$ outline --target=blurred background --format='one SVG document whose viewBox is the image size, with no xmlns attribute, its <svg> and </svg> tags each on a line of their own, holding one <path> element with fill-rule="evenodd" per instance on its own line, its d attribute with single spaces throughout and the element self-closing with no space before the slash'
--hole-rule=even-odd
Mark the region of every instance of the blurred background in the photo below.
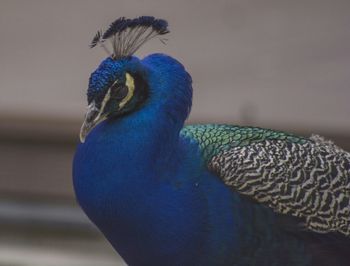
<svg viewBox="0 0 350 266">
<path fill-rule="evenodd" d="M 155 39 L 147 44 L 136 54 L 141 57 L 153 52 L 162 52 L 172 55 L 181 61 L 192 75 L 194 83 L 194 101 L 189 123 L 217 122 L 259 126 L 289 131 L 302 135 L 310 135 L 313 131 L 332 139 L 345 149 L 350 150 L 350 0 L 305 0 L 301 1 L 269 0 L 192 0 L 164 1 L 104 0 L 100 1 L 80 0 L 67 1 L 39 0 L 0 0 L 0 246 L 0 265 L 22 266 L 85 265 L 123 265 L 122 261 L 80 210 L 74 199 L 71 178 L 71 164 L 86 104 L 85 94 L 90 74 L 106 55 L 101 48 L 91 50 L 87 47 L 96 31 L 121 16 L 133 17 L 143 15 L 151 15 L 167 19 L 170 25 L 169 42 L 165 45 Z"/>
</svg>

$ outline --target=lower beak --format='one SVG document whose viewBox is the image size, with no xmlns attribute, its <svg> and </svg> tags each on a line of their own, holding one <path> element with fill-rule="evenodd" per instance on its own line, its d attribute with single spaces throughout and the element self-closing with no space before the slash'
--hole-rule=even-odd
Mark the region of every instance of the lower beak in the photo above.
<svg viewBox="0 0 350 266">
<path fill-rule="evenodd" d="M 102 120 L 100 114 L 100 110 L 96 108 L 94 103 L 93 103 L 89 105 L 85 118 L 80 131 L 80 139 L 81 143 L 84 143 L 86 137 L 93 128 Z"/>
</svg>

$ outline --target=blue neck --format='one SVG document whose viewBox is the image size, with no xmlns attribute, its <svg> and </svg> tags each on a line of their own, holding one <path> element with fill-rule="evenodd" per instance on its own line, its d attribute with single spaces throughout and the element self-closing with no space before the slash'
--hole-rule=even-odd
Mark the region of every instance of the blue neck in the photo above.
<svg viewBox="0 0 350 266">
<path fill-rule="evenodd" d="M 179 138 L 179 133 L 191 109 L 192 95 L 191 77 L 180 63 L 171 57 L 161 54 L 153 54 L 140 61 L 136 58 L 134 58 L 130 68 L 138 68 L 143 73 L 148 84 L 150 97 L 147 99 L 142 108 L 124 117 L 116 119 L 111 119 L 103 123 L 94 130 L 87 138 L 86 145 L 89 146 L 89 141 L 102 140 L 95 146 L 103 146 L 107 140 L 108 146 L 114 149 L 114 153 L 120 151 L 119 155 L 123 156 L 129 154 L 133 157 L 133 160 L 141 162 L 148 162 L 153 161 L 151 165 L 154 169 L 155 164 L 162 165 L 176 156 Z M 145 167 L 150 165 L 144 163 Z"/>
<path fill-rule="evenodd" d="M 152 55 L 141 61 L 145 69 L 150 90 L 150 97 L 141 109 L 122 118 L 104 121 L 99 125 L 88 135 L 84 144 L 79 145 L 75 156 L 73 169 L 74 185 L 79 203 L 92 221 L 96 224 L 123 257 L 130 260 L 140 258 L 144 261 L 156 257 L 163 259 L 177 250 L 183 254 L 188 247 L 199 247 L 200 237 L 191 235 L 199 228 L 194 228 L 204 220 L 201 211 L 193 212 L 194 209 L 201 209 L 202 200 L 199 195 L 193 192 L 196 181 L 199 177 L 199 156 L 188 159 L 188 148 L 179 141 L 179 133 L 190 110 L 192 92 L 190 76 L 186 73 L 181 64 L 169 57 L 162 55 Z M 161 251 L 156 247 L 160 245 L 165 245 Z M 136 256 L 135 252 L 142 253 Z M 197 152 L 194 148 L 193 155 Z"/>
<path fill-rule="evenodd" d="M 203 210 L 201 206 L 203 202 L 199 196 L 193 192 L 195 180 L 186 179 L 190 177 L 198 177 L 197 169 L 188 169 L 180 167 L 187 158 L 175 130 L 165 126 L 166 115 L 157 116 L 157 123 L 148 117 L 152 113 L 142 113 L 117 121 L 107 121 L 102 123 L 91 133 L 84 144 L 79 146 L 75 159 L 74 167 L 80 171 L 74 171 L 74 183 L 77 196 L 80 204 L 91 220 L 95 223 L 125 260 L 132 265 L 139 265 L 149 261 L 150 265 L 159 265 L 168 260 L 167 256 L 177 250 L 181 254 L 186 254 L 186 250 L 192 250 L 200 245 L 201 239 L 191 235 L 199 229 L 195 227 L 205 221 L 203 212 L 194 210 Z M 159 258 L 159 264 L 152 259 Z M 163 245 L 162 251 L 158 248 Z M 193 164 L 199 164 L 194 160 Z M 186 263 L 188 259 L 185 255 Z"/>
</svg>

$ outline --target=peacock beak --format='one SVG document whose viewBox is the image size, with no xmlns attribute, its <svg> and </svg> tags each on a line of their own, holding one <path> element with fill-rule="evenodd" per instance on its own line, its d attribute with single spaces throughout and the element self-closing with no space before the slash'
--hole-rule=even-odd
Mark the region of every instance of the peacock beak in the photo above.
<svg viewBox="0 0 350 266">
<path fill-rule="evenodd" d="M 110 98 L 111 94 L 111 89 L 109 89 L 105 95 L 101 104 L 100 103 L 100 108 L 97 108 L 94 100 L 88 107 L 87 113 L 86 113 L 84 121 L 80 131 L 80 139 L 81 143 L 84 143 L 86 137 L 89 133 L 97 124 L 105 119 L 106 119 L 106 114 L 104 114 L 104 110 L 106 105 Z"/>
<path fill-rule="evenodd" d="M 84 143 L 86 137 L 89 133 L 94 127 L 96 125 L 102 120 L 101 118 L 101 114 L 100 110 L 96 107 L 94 102 L 92 102 L 88 107 L 88 109 L 86 113 L 85 118 L 80 131 L 80 139 L 81 143 Z"/>
</svg>

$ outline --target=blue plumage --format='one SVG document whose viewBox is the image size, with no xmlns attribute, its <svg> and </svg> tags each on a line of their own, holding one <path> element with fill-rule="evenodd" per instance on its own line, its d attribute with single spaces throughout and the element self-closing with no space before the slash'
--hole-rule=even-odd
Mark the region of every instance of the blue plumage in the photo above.
<svg viewBox="0 0 350 266">
<path fill-rule="evenodd" d="M 200 127 L 183 130 L 183 124 L 190 112 L 192 100 L 192 82 L 190 76 L 177 60 L 162 54 L 153 54 L 141 60 L 132 56 L 114 56 L 105 59 L 91 76 L 88 91 L 89 110 L 81 132 L 82 143 L 78 146 L 73 165 L 74 186 L 78 201 L 85 212 L 129 265 L 282 265 L 331 265 L 321 263 L 344 263 L 342 254 L 335 256 L 332 247 L 336 247 L 335 242 L 342 246 L 350 244 L 346 236 L 330 235 L 304 231 L 300 218 L 276 213 L 273 209 L 258 203 L 234 190 L 207 167 L 208 158 L 203 157 L 206 139 L 226 145 L 232 140 L 222 138 L 223 134 L 216 130 L 207 136 L 207 129 Z M 246 133 L 246 140 L 253 137 L 262 138 L 264 134 L 282 140 L 295 141 L 297 145 L 304 145 L 305 141 L 298 143 L 299 139 L 278 133 L 271 134 L 267 131 L 244 129 L 230 136 L 235 142 Z M 330 260 L 323 260 L 325 253 Z M 155 20 L 160 23 L 164 26 L 162 20 Z M 201 136 L 202 143 L 196 137 Z"/>
<path fill-rule="evenodd" d="M 233 221 L 232 214 L 225 212 L 225 208 L 219 205 L 232 205 L 231 201 L 222 200 L 222 197 L 232 197 L 227 188 L 206 171 L 200 159 L 197 147 L 189 145 L 185 142 L 179 143 L 179 132 L 190 108 L 191 84 L 189 76 L 178 62 L 169 57 L 158 54 L 144 59 L 141 63 L 148 68 L 148 76 L 152 97 L 143 108 L 119 120 L 102 122 L 89 134 L 85 142 L 78 147 L 74 163 L 74 184 L 79 202 L 88 215 L 98 226 L 118 251 L 129 263 L 138 265 L 147 262 L 153 265 L 164 265 L 175 254 L 180 265 L 192 265 L 202 254 L 192 251 L 208 248 L 200 232 L 208 232 L 206 205 L 209 203 L 202 189 L 204 175 L 212 185 L 210 189 L 217 195 L 218 203 L 210 203 L 222 209 L 222 214 L 228 221 L 220 219 L 221 226 L 215 226 L 219 233 L 226 235 L 233 234 L 234 228 L 223 231 L 225 223 L 229 224 Z"/>
<path fill-rule="evenodd" d="M 142 71 L 142 67 L 140 65 L 139 60 L 135 58 L 123 59 L 117 61 L 112 59 L 113 58 L 109 57 L 102 61 L 98 68 L 91 74 L 89 81 L 89 86 L 87 91 L 88 103 L 91 103 L 94 99 L 99 98 L 103 98 L 106 93 L 107 89 L 113 84 L 116 79 L 122 79 L 119 81 L 123 82 L 125 78 L 125 71 Z"/>
</svg>

